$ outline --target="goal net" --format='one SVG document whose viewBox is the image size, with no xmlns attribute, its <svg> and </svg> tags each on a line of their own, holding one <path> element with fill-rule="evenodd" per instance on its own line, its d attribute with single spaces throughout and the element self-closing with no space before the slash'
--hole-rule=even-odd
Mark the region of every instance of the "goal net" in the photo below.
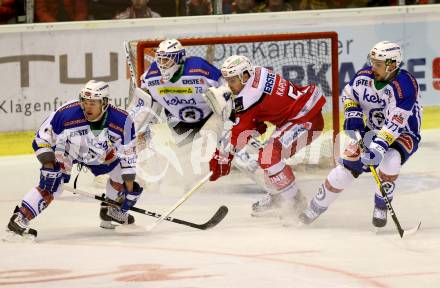
<svg viewBox="0 0 440 288">
<path fill-rule="evenodd" d="M 336 32 L 314 32 L 310 33 L 302 33 L 263 35 L 232 35 L 221 37 L 191 38 L 178 39 L 186 49 L 186 54 L 190 56 L 199 56 L 205 58 L 219 69 L 227 57 L 236 54 L 244 55 L 250 58 L 253 64 L 269 68 L 280 74 L 286 79 L 298 85 L 317 84 L 326 96 L 327 101 L 323 111 L 325 122 L 325 131 L 312 145 L 302 150 L 289 160 L 289 164 L 293 165 L 306 164 L 317 167 L 334 165 L 334 156 L 338 151 L 334 141 L 339 131 L 339 111 L 338 98 L 339 94 L 338 81 L 338 40 Z M 127 53 L 133 66 L 131 67 L 134 74 L 135 83 L 132 87 L 140 85 L 140 77 L 154 60 L 155 49 L 162 40 L 137 40 L 127 42 Z"/>
</svg>

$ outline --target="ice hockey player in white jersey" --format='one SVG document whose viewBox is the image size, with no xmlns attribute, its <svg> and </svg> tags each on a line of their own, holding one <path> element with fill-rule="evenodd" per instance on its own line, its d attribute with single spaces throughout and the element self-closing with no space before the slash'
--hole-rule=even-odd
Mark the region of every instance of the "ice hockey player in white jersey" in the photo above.
<svg viewBox="0 0 440 288">
<path fill-rule="evenodd" d="M 421 108 L 418 84 L 414 76 L 400 67 L 402 62 L 402 53 L 401 48 L 398 44 L 386 41 L 376 43 L 369 53 L 369 58 L 371 65 L 360 70 L 344 89 L 343 98 L 345 114 L 344 129 L 347 135 L 353 139 L 342 154 L 339 165 L 332 170 L 311 201 L 308 208 L 300 215 L 300 220 L 306 224 L 313 222 L 320 214 L 324 212 L 343 190 L 349 186 L 361 173 L 369 171 L 368 166 L 374 166 L 377 170 L 388 199 L 392 200 L 395 186 L 395 182 L 399 175 L 402 165 L 417 151 L 420 140 L 421 114 Z M 387 222 L 387 209 L 378 187 L 375 194 L 372 224 L 376 227 L 384 227 Z M 357 140 L 357 132 L 362 136 L 367 150 L 362 151 Z"/>
<path fill-rule="evenodd" d="M 185 139 L 179 139 L 177 144 L 183 144 L 188 143 L 203 126 L 212 114 L 212 110 L 202 95 L 210 87 L 219 87 L 223 82 L 220 70 L 201 57 L 193 56 L 187 57 L 185 49 L 177 39 L 169 39 L 161 42 L 157 48 L 155 60 L 141 78 L 141 90 L 137 89 L 131 111 L 144 107 L 157 114 L 160 110 L 162 106 L 167 116 L 167 124 L 171 128 Z M 144 130 L 148 129 L 149 121 L 154 122 L 155 119 L 145 118 L 145 123 L 141 124 L 139 130 Z M 132 115 L 136 115 L 135 111 Z"/>
<path fill-rule="evenodd" d="M 109 103 L 109 83 L 91 80 L 79 92 L 79 100 L 68 102 L 50 115 L 37 131 L 32 145 L 38 159 L 41 163 L 39 184 L 28 192 L 22 200 L 21 205 L 16 207 L 8 224 L 7 229 L 13 237 L 18 236 L 33 238 L 37 235 L 36 230 L 29 227 L 29 222 L 37 216 L 57 197 L 62 193 L 63 184 L 69 182 L 73 163 L 85 166 L 95 175 L 109 174 L 106 190 L 106 197 L 119 202 L 121 206 L 101 206 L 100 213 L 102 228 L 114 228 L 114 222 L 121 224 L 130 224 L 134 222 L 134 217 L 126 212 L 136 203 L 143 190 L 135 180 L 136 159 L 134 126 L 131 118 L 126 111 L 117 108 Z"/>
</svg>

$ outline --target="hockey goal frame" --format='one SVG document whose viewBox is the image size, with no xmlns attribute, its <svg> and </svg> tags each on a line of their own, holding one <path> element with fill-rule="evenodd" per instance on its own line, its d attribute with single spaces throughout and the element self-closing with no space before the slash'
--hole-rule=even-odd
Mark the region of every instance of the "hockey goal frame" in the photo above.
<svg viewBox="0 0 440 288">
<path fill-rule="evenodd" d="M 331 89 L 333 141 L 333 155 L 339 155 L 339 141 L 337 141 L 337 136 L 339 132 L 340 123 L 339 118 L 339 80 L 338 43 L 338 33 L 331 31 L 327 32 L 317 32 L 295 33 L 272 34 L 250 35 L 230 35 L 211 37 L 177 38 L 183 46 L 211 45 L 214 44 L 235 44 L 251 42 L 266 42 L 304 40 L 309 40 L 330 39 L 331 75 Z M 156 39 L 152 40 L 139 40 L 136 44 L 136 85 L 140 88 L 140 76 L 145 72 L 145 65 L 144 57 L 145 49 L 156 49 L 163 39 Z"/>
</svg>

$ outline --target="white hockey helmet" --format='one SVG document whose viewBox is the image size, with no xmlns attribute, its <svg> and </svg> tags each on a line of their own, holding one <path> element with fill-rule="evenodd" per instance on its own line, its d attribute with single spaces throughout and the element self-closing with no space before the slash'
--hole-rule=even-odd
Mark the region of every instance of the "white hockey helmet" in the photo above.
<svg viewBox="0 0 440 288">
<path fill-rule="evenodd" d="M 173 75 L 177 72 L 180 66 L 184 62 L 186 54 L 185 49 L 179 41 L 175 39 L 169 39 L 161 42 L 158 47 L 156 51 L 156 55 L 155 59 L 164 81 L 167 81 L 171 79 Z"/>
<path fill-rule="evenodd" d="M 102 102 L 102 112 L 100 116 L 95 121 L 99 120 L 100 118 L 108 108 L 109 100 L 109 84 L 103 81 L 89 80 L 81 90 L 79 94 L 79 96 L 81 103 L 83 99 L 92 100 L 101 100 Z"/>
<path fill-rule="evenodd" d="M 243 80 L 243 76 L 244 72 L 248 72 L 251 77 L 253 74 L 253 66 L 250 60 L 250 59 L 245 56 L 241 55 L 233 55 L 229 57 L 228 57 L 223 64 L 221 70 L 222 76 L 225 78 L 233 77 L 234 76 L 238 76 L 242 83 L 243 84 L 244 84 Z"/>
<path fill-rule="evenodd" d="M 399 68 L 402 62 L 402 51 L 400 45 L 392 42 L 386 41 L 382 41 L 372 46 L 374 47 L 370 50 L 369 57 L 370 61 L 373 60 L 384 61 L 387 68 L 387 72 L 391 73 L 392 72 Z M 396 68 L 392 71 L 388 71 L 388 66 L 394 63 L 396 64 Z"/>
</svg>

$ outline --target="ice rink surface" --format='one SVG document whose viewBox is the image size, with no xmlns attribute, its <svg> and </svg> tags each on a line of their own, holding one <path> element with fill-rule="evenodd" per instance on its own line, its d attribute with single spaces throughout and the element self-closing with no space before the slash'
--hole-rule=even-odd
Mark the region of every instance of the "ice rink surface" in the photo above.
<svg viewBox="0 0 440 288">
<path fill-rule="evenodd" d="M 229 213 L 219 225 L 210 230 L 202 231 L 164 221 L 152 231 L 143 235 L 121 235 L 98 227 L 99 202 L 66 192 L 54 202 L 30 225 L 40 233 L 35 243 L 0 243 L 0 287 L 100 287 L 201 288 L 228 287 L 253 288 L 360 287 L 403 288 L 440 287 L 440 138 L 440 130 L 430 130 L 424 133 L 420 149 L 404 167 L 397 183 L 393 205 L 403 228 L 410 228 L 422 221 L 421 229 L 409 239 L 400 239 L 390 217 L 386 227 L 376 235 L 371 224 L 375 183 L 371 175 L 362 175 L 355 184 L 345 191 L 322 217 L 308 227 L 289 226 L 290 221 L 276 218 L 254 218 L 250 216 L 250 205 L 263 195 L 258 187 L 237 172 L 214 183 L 208 183 L 174 212 L 174 217 L 202 224 L 211 217 L 220 205 L 229 206 Z M 33 155 L 0 158 L 2 192 L 0 196 L 0 226 L 5 227 L 15 206 L 26 192 L 37 182 L 39 164 Z M 162 181 L 159 192 L 154 185 L 147 189 L 136 206 L 161 213 L 169 209 L 195 180 L 184 181 L 177 176 L 169 181 Z M 317 173 L 296 173 L 299 186 L 309 200 L 327 173 Z M 80 189 L 100 194 L 103 190 L 92 185 L 90 174 L 80 177 Z M 139 225 L 149 225 L 156 219 L 133 212 Z M 0 237 L 6 235 L 2 228 Z"/>
</svg>

